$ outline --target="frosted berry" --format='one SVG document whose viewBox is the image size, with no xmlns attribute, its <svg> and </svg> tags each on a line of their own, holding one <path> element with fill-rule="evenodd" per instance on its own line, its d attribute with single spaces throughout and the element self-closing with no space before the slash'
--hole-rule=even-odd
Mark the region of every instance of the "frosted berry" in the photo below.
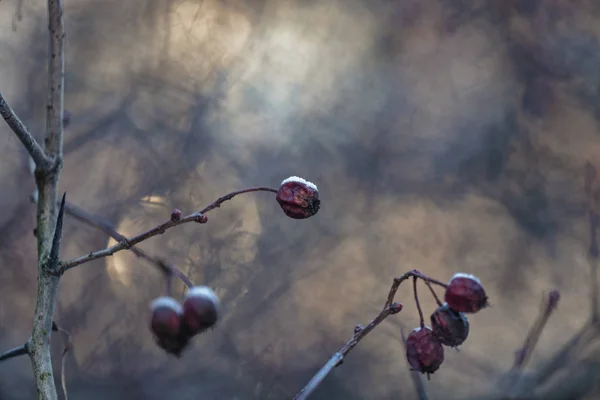
<svg viewBox="0 0 600 400">
<path fill-rule="evenodd" d="M 445 300 L 449 307 L 456 312 L 471 313 L 475 313 L 488 306 L 488 298 L 482 285 L 479 279 L 472 275 L 461 273 L 457 273 L 452 278 L 449 283 L 445 293 Z"/>
<path fill-rule="evenodd" d="M 406 356 L 409 363 L 413 370 L 426 374 L 432 374 L 439 369 L 444 360 L 444 350 L 442 344 L 434 335 L 432 329 L 428 327 L 414 329 L 406 339 Z"/>
<path fill-rule="evenodd" d="M 212 289 L 205 286 L 195 286 L 188 290 L 183 306 L 183 329 L 188 336 L 193 336 L 203 332 L 216 324 L 219 316 L 220 301 Z"/>
<path fill-rule="evenodd" d="M 431 317 L 431 324 L 434 335 L 443 345 L 454 347 L 461 345 L 467 338 L 469 333 L 469 322 L 464 314 L 453 310 L 446 304 L 444 304 L 434 311 Z"/>
<path fill-rule="evenodd" d="M 188 339 L 182 333 L 181 317 L 183 313 L 182 305 L 172 297 L 160 297 L 151 302 L 151 308 L 152 314 L 150 328 L 154 335 L 157 344 L 167 352 L 174 355 L 179 356 L 188 343 Z"/>
<path fill-rule="evenodd" d="M 316 185 L 299 177 L 293 176 L 282 181 L 281 185 L 276 195 L 276 199 L 285 214 L 289 217 L 295 219 L 305 219 L 315 215 L 320 210 L 320 202 L 318 194 L 318 189 Z"/>
</svg>

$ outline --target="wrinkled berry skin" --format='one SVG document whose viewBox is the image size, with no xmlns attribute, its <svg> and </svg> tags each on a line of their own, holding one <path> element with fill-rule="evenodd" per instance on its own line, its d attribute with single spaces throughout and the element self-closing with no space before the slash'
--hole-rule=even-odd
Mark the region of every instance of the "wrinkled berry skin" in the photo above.
<svg viewBox="0 0 600 400">
<path fill-rule="evenodd" d="M 159 297 L 152 302 L 151 307 L 152 314 L 150 328 L 154 335 L 157 345 L 169 353 L 179 357 L 181 353 L 188 343 L 188 338 L 183 334 L 181 321 L 182 311 L 182 307 L 174 298 L 168 297 Z"/>
<path fill-rule="evenodd" d="M 297 177 L 290 177 L 283 181 L 276 195 L 276 199 L 285 214 L 289 217 L 295 219 L 305 219 L 315 215 L 320 210 L 320 202 L 316 185 L 301 178 Z"/>
<path fill-rule="evenodd" d="M 451 347 L 455 347 L 460 345 L 467 339 L 469 332 L 469 322 L 464 314 L 454 311 L 446 303 L 434 311 L 431 317 L 431 324 L 434 336 L 444 345 Z"/>
<path fill-rule="evenodd" d="M 214 292 L 209 288 L 205 286 L 197 286 L 189 289 L 183 304 L 183 314 L 182 319 L 184 332 L 189 336 L 193 336 L 203 332 L 215 325 L 218 320 L 219 314 L 220 301 Z"/>
<path fill-rule="evenodd" d="M 457 312 L 468 313 L 475 313 L 488 306 L 488 298 L 483 287 L 480 282 L 475 276 L 462 273 L 457 273 L 450 281 L 445 293 L 445 301 L 451 309 Z"/>
<path fill-rule="evenodd" d="M 444 350 L 442 344 L 434 335 L 432 330 L 428 327 L 414 329 L 406 340 L 406 356 L 409 363 L 413 370 L 418 371 L 424 374 L 432 374 L 439 369 L 444 360 Z"/>
</svg>

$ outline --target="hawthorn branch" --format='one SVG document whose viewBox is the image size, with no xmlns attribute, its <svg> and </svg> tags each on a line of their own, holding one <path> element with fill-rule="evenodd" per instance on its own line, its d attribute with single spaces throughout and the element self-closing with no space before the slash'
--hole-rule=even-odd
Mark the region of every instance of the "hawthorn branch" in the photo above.
<svg viewBox="0 0 600 400">
<path fill-rule="evenodd" d="M 0 361 L 8 360 L 9 359 L 28 354 L 27 345 L 25 344 L 23 345 L 22 345 L 6 351 L 4 353 L 0 354 Z"/>
<path fill-rule="evenodd" d="M 113 246 L 67 261 L 61 263 L 60 272 L 61 274 L 77 266 L 88 262 L 94 260 L 112 255 L 122 250 L 129 249 L 141 242 L 160 234 L 164 234 L 167 230 L 180 225 L 191 222 L 196 222 L 200 223 L 205 222 L 204 214 L 212 210 L 220 207 L 222 203 L 229 200 L 238 195 L 253 192 L 263 191 L 277 193 L 277 190 L 269 187 L 255 187 L 232 192 L 219 198 L 215 201 L 201 210 L 186 216 L 179 219 L 171 219 L 145 232 L 139 234 L 130 238 L 125 238 Z"/>
<path fill-rule="evenodd" d="M 125 236 L 119 233 L 109 222 L 91 214 L 84 210 L 70 203 L 66 203 L 65 212 L 74 218 L 78 220 L 102 231 L 110 237 L 119 242 L 128 240 Z M 128 249 L 138 257 L 144 259 L 157 267 L 166 275 L 168 282 L 166 287 L 170 288 L 170 281 L 173 276 L 179 279 L 188 287 L 192 287 L 193 283 L 183 272 L 171 264 L 162 259 L 150 255 L 141 249 L 135 247 Z"/>
<path fill-rule="evenodd" d="M 382 310 L 366 327 L 358 326 L 355 328 L 355 332 L 351 339 L 338 351 L 337 351 L 298 394 L 294 398 L 294 400 L 305 400 L 313 393 L 334 368 L 342 364 L 346 355 L 363 339 L 390 315 L 396 314 L 402 310 L 402 304 L 394 302 L 394 298 L 401 283 L 410 278 L 421 279 L 431 284 L 435 284 L 447 288 L 446 284 L 431 278 L 423 274 L 417 270 L 412 270 L 394 279 L 388 294 L 386 301 Z"/>
<path fill-rule="evenodd" d="M 51 161 L 46 155 L 43 149 L 22 121 L 8 104 L 0 92 L 0 114 L 21 142 L 35 163 L 38 168 L 43 169 L 48 168 Z"/>
<path fill-rule="evenodd" d="M 64 99 L 64 25 L 62 0 L 47 0 L 47 8 L 49 39 L 48 70 L 48 95 L 46 109 L 46 128 L 44 140 L 46 156 L 52 160 L 51 164 L 43 168 L 38 165 L 35 172 L 38 196 L 37 207 L 37 215 L 38 283 L 36 304 L 33 320 L 33 328 L 28 344 L 28 348 L 33 370 L 39 400 L 57 400 L 57 394 L 52 365 L 50 341 L 60 278 L 57 272 L 57 261 L 52 257 L 55 232 L 57 227 L 57 190 L 59 175 L 62 168 L 62 159 Z"/>
</svg>

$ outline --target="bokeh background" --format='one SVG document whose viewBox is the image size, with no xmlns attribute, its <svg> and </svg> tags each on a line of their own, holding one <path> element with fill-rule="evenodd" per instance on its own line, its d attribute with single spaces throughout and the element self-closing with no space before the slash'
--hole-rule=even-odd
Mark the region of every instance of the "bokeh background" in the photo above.
<svg viewBox="0 0 600 400">
<path fill-rule="evenodd" d="M 71 202 L 115 224 L 121 233 L 131 235 L 164 221 L 175 206 L 185 213 L 201 208 L 227 192 L 250 186 L 276 186 L 286 177 L 297 174 L 318 184 L 323 207 L 316 217 L 299 222 L 284 217 L 271 193 L 256 193 L 237 198 L 210 214 L 207 225 L 187 224 L 139 246 L 187 271 L 195 282 L 212 286 L 223 300 L 224 314 L 220 326 L 196 340 L 180 361 L 166 355 L 154 344 L 148 328 L 148 303 L 164 291 L 162 276 L 154 267 L 126 252 L 73 269 L 62 280 L 56 321 L 73 334 L 74 348 L 67 358 L 67 375 L 71 399 L 290 399 L 352 334 L 355 324 L 365 324 L 380 311 L 393 277 L 415 267 L 444 282 L 459 271 L 477 274 L 484 283 L 494 307 L 471 317 L 471 335 L 459 352 L 447 351 L 445 364 L 426 385 L 432 399 L 481 398 L 510 366 L 540 307 L 540 298 L 553 287 L 562 290 L 561 305 L 543 334 L 531 368 L 550 358 L 587 320 L 590 308 L 590 270 L 586 256 L 589 238 L 583 171 L 587 160 L 600 165 L 600 3 L 593 0 L 319 0 L 66 0 L 66 107 L 71 115 L 65 138 L 65 163 L 59 186 Z M 31 329 L 36 283 L 34 209 L 28 199 L 34 188 L 24 149 L 5 124 L 0 126 L 0 345 L 5 349 L 25 342 Z M 47 51 L 45 1 L 5 0 L 0 2 L 0 90 L 38 138 L 43 133 Z M 400 333 L 419 324 L 408 284 L 398 294 L 406 309 L 373 332 L 325 382 L 314 399 L 415 399 Z M 0 363 L 0 399 L 17 400 L 36 397 L 28 358 Z M 61 257 L 70 258 L 114 244 L 100 231 L 67 219 Z M 573 364 L 590 375 L 579 392 L 562 398 L 599 398 L 600 356 L 592 352 L 585 364 Z M 435 305 L 422 287 L 422 299 L 428 315 Z M 58 367 L 61 344 L 57 337 L 54 357 Z"/>
</svg>

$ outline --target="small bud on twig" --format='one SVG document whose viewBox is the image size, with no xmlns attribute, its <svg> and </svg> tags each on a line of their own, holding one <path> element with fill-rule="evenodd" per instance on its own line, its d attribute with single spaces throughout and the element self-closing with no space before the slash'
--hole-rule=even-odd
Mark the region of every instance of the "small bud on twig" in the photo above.
<svg viewBox="0 0 600 400">
<path fill-rule="evenodd" d="M 175 222 L 180 220 L 182 215 L 182 212 L 178 209 L 174 209 L 171 213 L 171 217 L 170 215 L 171 221 Z"/>
</svg>

